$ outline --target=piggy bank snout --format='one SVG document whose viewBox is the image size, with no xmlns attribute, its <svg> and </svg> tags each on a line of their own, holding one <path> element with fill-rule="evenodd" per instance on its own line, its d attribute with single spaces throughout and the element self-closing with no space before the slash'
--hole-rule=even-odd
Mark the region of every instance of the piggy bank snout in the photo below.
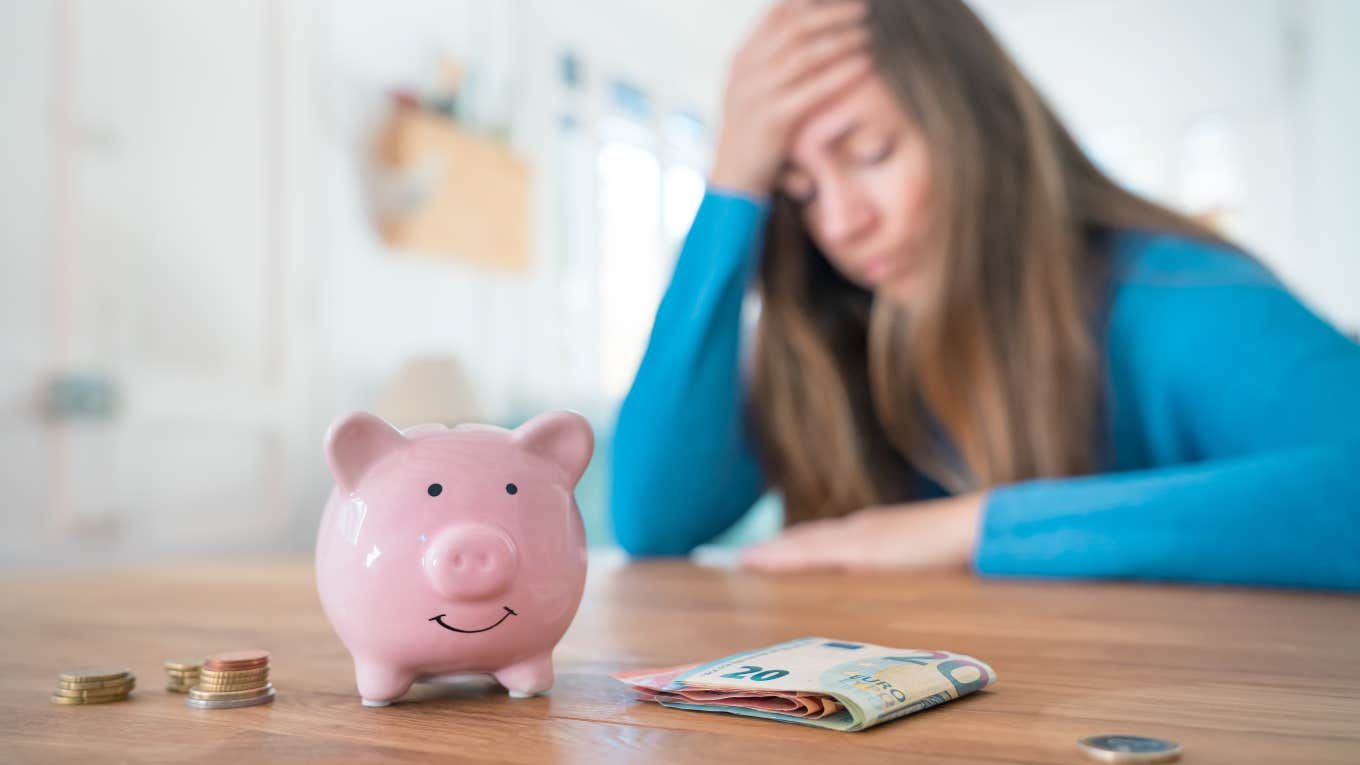
<svg viewBox="0 0 1360 765">
<path fill-rule="evenodd" d="M 444 529 L 431 542 L 422 560 L 426 577 L 435 590 L 447 598 L 455 600 L 474 600 L 489 599 L 506 591 L 514 580 L 518 565 L 517 552 L 512 539 L 503 531 L 492 526 L 481 524 L 461 524 Z"/>
</svg>

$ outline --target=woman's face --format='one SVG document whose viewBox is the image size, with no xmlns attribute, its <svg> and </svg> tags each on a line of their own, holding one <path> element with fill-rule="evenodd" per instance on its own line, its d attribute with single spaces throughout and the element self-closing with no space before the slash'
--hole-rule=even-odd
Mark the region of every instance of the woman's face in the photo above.
<svg viewBox="0 0 1360 765">
<path fill-rule="evenodd" d="M 799 203 L 802 217 L 815 242 L 841 274 L 863 288 L 909 299 L 912 285 L 927 251 L 927 240 L 933 214 L 930 166 L 925 140 L 882 79 L 874 73 L 814 111 L 795 132 L 778 182 L 782 191 Z"/>
</svg>

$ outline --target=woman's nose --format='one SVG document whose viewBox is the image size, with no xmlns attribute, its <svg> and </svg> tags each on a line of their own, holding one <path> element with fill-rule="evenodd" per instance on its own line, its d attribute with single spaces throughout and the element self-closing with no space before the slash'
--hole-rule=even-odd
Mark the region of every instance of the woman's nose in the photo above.
<svg viewBox="0 0 1360 765">
<path fill-rule="evenodd" d="M 828 244 L 842 244 L 852 241 L 868 229 L 873 223 L 875 212 L 867 197 L 848 183 L 830 184 L 821 191 L 821 234 Z"/>
</svg>

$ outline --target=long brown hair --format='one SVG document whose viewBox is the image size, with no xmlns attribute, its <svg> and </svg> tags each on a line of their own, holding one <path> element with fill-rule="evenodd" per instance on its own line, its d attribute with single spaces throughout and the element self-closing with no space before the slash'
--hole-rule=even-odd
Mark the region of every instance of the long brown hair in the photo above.
<svg viewBox="0 0 1360 765">
<path fill-rule="evenodd" d="M 842 277 L 815 246 L 790 198 L 777 193 L 767 227 L 758 281 L 761 309 L 756 337 L 752 400 L 757 440 L 768 477 L 784 496 L 786 523 L 839 515 L 867 506 L 908 500 L 918 495 L 917 473 L 956 493 L 1032 478 L 1089 474 L 1096 466 L 1093 452 L 1101 432 L 1101 360 L 1096 340 L 1105 267 L 1102 235 L 1120 229 L 1163 231 L 1224 243 L 1209 229 L 1123 189 L 1096 168 L 976 16 L 959 0 L 869 0 L 868 20 L 876 69 L 924 136 L 931 156 L 936 240 L 922 296 L 907 307 L 861 289 Z"/>
</svg>

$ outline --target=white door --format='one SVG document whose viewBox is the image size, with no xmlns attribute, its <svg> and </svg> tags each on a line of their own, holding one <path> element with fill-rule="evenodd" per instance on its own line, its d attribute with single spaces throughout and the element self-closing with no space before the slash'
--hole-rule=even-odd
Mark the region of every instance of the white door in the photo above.
<svg viewBox="0 0 1360 765">
<path fill-rule="evenodd" d="M 285 254 L 279 24 L 276 5 L 265 0 L 230 2 L 91 1 L 8 4 L 4 26 L 23 46 L 4 46 L 5 70 L 38 73 L 16 97 L 7 85 L 4 118 L 19 131 L 3 150 L 27 170 L 4 178 L 4 200 L 21 200 L 18 234 L 6 222 L 3 344 L 7 352 L 0 431 L 6 497 L 1 562 L 11 565 L 186 557 L 285 548 L 293 541 L 294 488 L 290 466 L 302 381 L 292 352 L 298 336 L 286 306 L 299 299 Z"/>
</svg>

